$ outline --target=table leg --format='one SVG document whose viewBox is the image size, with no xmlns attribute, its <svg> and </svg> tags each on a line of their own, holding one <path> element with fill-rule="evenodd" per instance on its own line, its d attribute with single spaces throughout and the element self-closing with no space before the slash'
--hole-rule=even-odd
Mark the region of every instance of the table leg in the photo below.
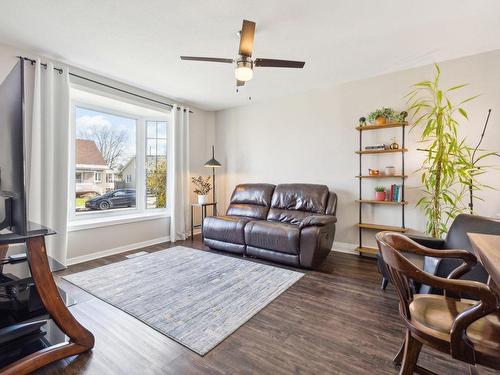
<svg viewBox="0 0 500 375">
<path fill-rule="evenodd" d="M 202 206 L 201 223 L 201 235 L 203 239 L 203 225 L 204 219 L 206 216 L 206 206 Z"/>
<path fill-rule="evenodd" d="M 6 258 L 9 247 L 9 245 L 0 245 L 0 259 L 2 259 Z M 3 268 L 3 264 L 0 264 L 0 275 L 2 272 Z"/>
<path fill-rule="evenodd" d="M 191 218 L 190 216 L 191 222 L 191 241 L 195 240 L 194 239 L 193 237 L 194 235 L 194 231 L 193 214 L 193 210 L 194 206 L 192 204 L 191 206 Z"/>
<path fill-rule="evenodd" d="M 15 362 L 0 370 L 1 375 L 18 375 L 30 373 L 48 364 L 58 360 L 85 352 L 93 348 L 94 344 L 94 336 L 75 319 L 61 298 L 49 267 L 46 251 L 44 236 L 31 238 L 27 242 L 27 252 L 30 269 L 36 287 L 41 300 L 46 310 L 57 325 L 69 338 L 69 342 L 56 345 L 49 347 L 31 354 Z"/>
</svg>

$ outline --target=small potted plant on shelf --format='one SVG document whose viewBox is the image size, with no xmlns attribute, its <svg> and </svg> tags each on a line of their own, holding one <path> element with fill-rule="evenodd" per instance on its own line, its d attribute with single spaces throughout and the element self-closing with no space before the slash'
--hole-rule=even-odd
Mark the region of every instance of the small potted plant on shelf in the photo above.
<svg viewBox="0 0 500 375">
<path fill-rule="evenodd" d="M 380 126 L 388 123 L 386 122 L 396 122 L 403 121 L 407 116 L 407 112 L 396 113 L 392 108 L 384 107 L 374 111 L 369 114 L 368 119 L 369 123 Z"/>
<path fill-rule="evenodd" d="M 386 197 L 386 192 L 385 187 L 381 186 L 377 186 L 376 188 L 375 186 L 375 200 L 378 201 L 385 201 Z"/>
<path fill-rule="evenodd" d="M 195 187 L 196 188 L 192 191 L 198 196 L 198 204 L 206 204 L 207 202 L 207 196 L 211 189 L 210 177 L 209 176 L 205 177 L 199 176 L 197 177 L 192 177 L 192 182 Z"/>
</svg>

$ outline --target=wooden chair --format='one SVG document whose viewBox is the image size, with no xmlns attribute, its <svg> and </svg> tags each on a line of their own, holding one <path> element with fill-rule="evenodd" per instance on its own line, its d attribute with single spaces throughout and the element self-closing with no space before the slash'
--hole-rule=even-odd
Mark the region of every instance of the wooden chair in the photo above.
<svg viewBox="0 0 500 375">
<path fill-rule="evenodd" d="M 423 344 L 450 355 L 454 358 L 469 364 L 471 373 L 477 373 L 474 365 L 478 364 L 500 370 L 500 312 L 496 296 L 488 286 L 480 282 L 457 279 L 472 268 L 477 262 L 475 255 L 464 250 L 435 250 L 422 246 L 403 235 L 391 232 L 380 232 L 376 236 L 380 254 L 385 262 L 390 278 L 396 289 L 399 299 L 399 312 L 406 326 L 405 342 L 394 361 L 397 365 L 401 364 L 400 374 L 433 374 L 432 372 L 416 365 Z M 446 278 L 435 276 L 422 270 L 409 260 L 405 253 L 433 257 L 462 259 L 463 263 Z M 413 281 L 445 290 L 445 295 L 414 294 Z M 462 293 L 468 295 L 477 296 L 477 301 L 459 298 Z"/>
</svg>

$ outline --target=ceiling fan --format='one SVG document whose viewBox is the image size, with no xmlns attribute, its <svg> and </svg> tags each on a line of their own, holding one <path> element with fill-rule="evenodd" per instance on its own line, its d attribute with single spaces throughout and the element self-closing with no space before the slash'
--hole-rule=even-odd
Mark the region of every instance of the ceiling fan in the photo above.
<svg viewBox="0 0 500 375">
<path fill-rule="evenodd" d="M 239 56 L 237 59 L 223 58 L 200 57 L 192 56 L 180 56 L 181 60 L 199 61 L 225 63 L 231 64 L 235 63 L 235 70 L 236 86 L 242 86 L 253 77 L 253 67 L 269 67 L 292 68 L 303 68 L 305 62 L 299 61 L 283 60 L 259 58 L 252 59 L 252 57 L 255 29 L 256 25 L 253 21 L 243 20 L 242 28 L 240 32 Z"/>
</svg>

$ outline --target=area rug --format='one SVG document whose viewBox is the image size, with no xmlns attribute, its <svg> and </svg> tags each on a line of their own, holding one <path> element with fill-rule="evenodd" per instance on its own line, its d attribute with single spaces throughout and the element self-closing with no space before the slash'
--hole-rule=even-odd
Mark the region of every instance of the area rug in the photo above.
<svg viewBox="0 0 500 375">
<path fill-rule="evenodd" d="M 155 329 L 201 355 L 207 353 L 302 277 L 302 273 L 249 261 L 241 258 L 236 258 L 179 246 L 63 277 L 68 281 L 133 316 Z"/>
</svg>

